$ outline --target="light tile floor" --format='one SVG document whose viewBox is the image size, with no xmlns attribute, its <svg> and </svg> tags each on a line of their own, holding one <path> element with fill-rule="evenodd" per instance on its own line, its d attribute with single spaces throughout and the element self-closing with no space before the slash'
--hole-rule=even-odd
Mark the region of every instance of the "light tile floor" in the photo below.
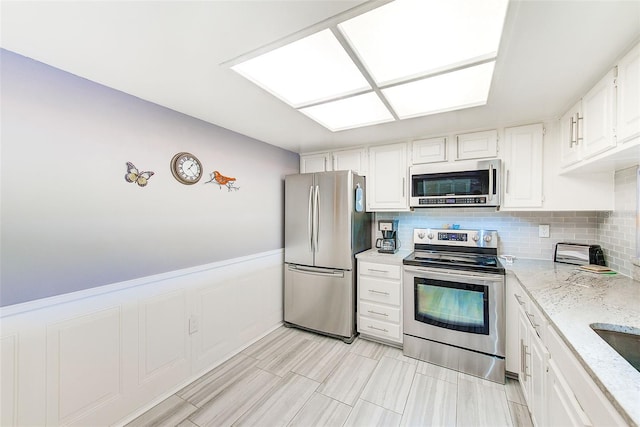
<svg viewBox="0 0 640 427">
<path fill-rule="evenodd" d="M 340 341 L 296 329 L 281 327 L 131 422 L 127 427 L 142 426 L 306 426 L 532 426 L 531 420 L 517 381 L 509 380 L 505 386 L 403 356 L 402 350 L 358 338 L 350 346 Z"/>
</svg>

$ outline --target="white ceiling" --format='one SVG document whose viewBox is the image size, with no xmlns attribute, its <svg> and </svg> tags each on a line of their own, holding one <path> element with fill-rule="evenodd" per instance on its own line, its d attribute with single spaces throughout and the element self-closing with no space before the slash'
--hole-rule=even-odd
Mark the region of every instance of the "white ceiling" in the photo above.
<svg viewBox="0 0 640 427">
<path fill-rule="evenodd" d="M 1 5 L 1 47 L 135 96 L 291 151 L 306 152 L 375 143 L 399 141 L 451 132 L 492 128 L 503 125 L 520 124 L 557 117 L 583 94 L 640 36 L 640 0 L 613 1 L 551 0 L 511 1 L 487 106 L 337 132 L 332 132 L 273 97 L 229 68 L 230 61 L 334 23 L 345 13 L 368 9 L 387 0 L 368 2 L 359 0 L 219 1 L 3 1 Z"/>
</svg>

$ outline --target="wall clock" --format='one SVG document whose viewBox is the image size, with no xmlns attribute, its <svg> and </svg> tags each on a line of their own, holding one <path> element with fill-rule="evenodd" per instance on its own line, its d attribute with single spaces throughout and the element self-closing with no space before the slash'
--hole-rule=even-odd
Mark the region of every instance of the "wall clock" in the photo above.
<svg viewBox="0 0 640 427">
<path fill-rule="evenodd" d="M 173 176 L 180 182 L 187 185 L 194 184 L 198 182 L 202 176 L 202 163 L 193 155 L 186 152 L 180 152 L 173 157 L 170 165 Z"/>
</svg>

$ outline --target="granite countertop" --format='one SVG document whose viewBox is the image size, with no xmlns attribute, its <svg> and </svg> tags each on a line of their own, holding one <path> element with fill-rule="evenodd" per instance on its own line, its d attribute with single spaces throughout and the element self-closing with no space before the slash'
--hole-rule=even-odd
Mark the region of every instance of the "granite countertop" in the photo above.
<svg viewBox="0 0 640 427">
<path fill-rule="evenodd" d="M 640 373 L 634 368 L 592 330 L 590 324 L 597 323 L 621 326 L 619 330 L 631 329 L 640 330 L 640 282 L 619 274 L 613 275 L 600 275 L 579 270 L 575 266 L 547 261 L 517 259 L 512 265 L 504 266 L 514 273 L 532 299 L 548 318 L 550 324 L 558 333 L 598 386 L 630 425 L 640 425 Z"/>
<path fill-rule="evenodd" d="M 412 250 L 406 249 L 401 249 L 394 254 L 379 253 L 377 249 L 374 248 L 357 254 L 356 257 L 359 260 L 384 264 L 398 265 L 401 266 L 403 265 L 403 259 L 407 256 L 411 254 Z"/>
</svg>

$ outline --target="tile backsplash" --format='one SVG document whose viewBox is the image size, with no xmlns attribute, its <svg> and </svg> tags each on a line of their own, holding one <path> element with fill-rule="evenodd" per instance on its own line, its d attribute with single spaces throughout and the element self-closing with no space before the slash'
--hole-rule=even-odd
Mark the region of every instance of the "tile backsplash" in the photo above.
<svg viewBox="0 0 640 427">
<path fill-rule="evenodd" d="M 583 243 L 597 243 L 598 216 L 597 212 L 504 212 L 486 208 L 425 208 L 412 212 L 376 213 L 376 221 L 380 219 L 399 219 L 399 238 L 403 249 L 411 249 L 413 228 L 440 228 L 447 224 L 459 224 L 461 229 L 491 229 L 499 231 L 499 253 L 513 255 L 520 258 L 552 259 L 556 242 L 565 241 Z M 550 238 L 538 238 L 539 224 L 548 224 L 550 228 Z"/>
<path fill-rule="evenodd" d="M 638 259 L 637 246 L 638 232 L 636 222 L 640 221 L 638 209 L 640 187 L 638 183 L 638 166 L 616 172 L 615 177 L 615 211 L 598 212 L 592 211 L 524 212 L 507 212 L 486 208 L 431 208 L 417 209 L 412 212 L 376 212 L 374 226 L 377 230 L 377 219 L 397 219 L 402 249 L 413 249 L 412 235 L 414 228 L 440 228 L 447 224 L 458 224 L 461 229 L 493 229 L 498 231 L 499 239 L 499 254 L 508 254 L 520 258 L 526 258 L 552 260 L 556 243 L 563 242 L 598 244 L 602 246 L 608 266 L 624 275 L 637 278 L 639 267 L 633 264 Z M 547 223 L 550 227 L 550 238 L 539 238 L 539 227 Z M 376 236 L 381 237 L 380 232 L 376 231 Z"/>
</svg>

